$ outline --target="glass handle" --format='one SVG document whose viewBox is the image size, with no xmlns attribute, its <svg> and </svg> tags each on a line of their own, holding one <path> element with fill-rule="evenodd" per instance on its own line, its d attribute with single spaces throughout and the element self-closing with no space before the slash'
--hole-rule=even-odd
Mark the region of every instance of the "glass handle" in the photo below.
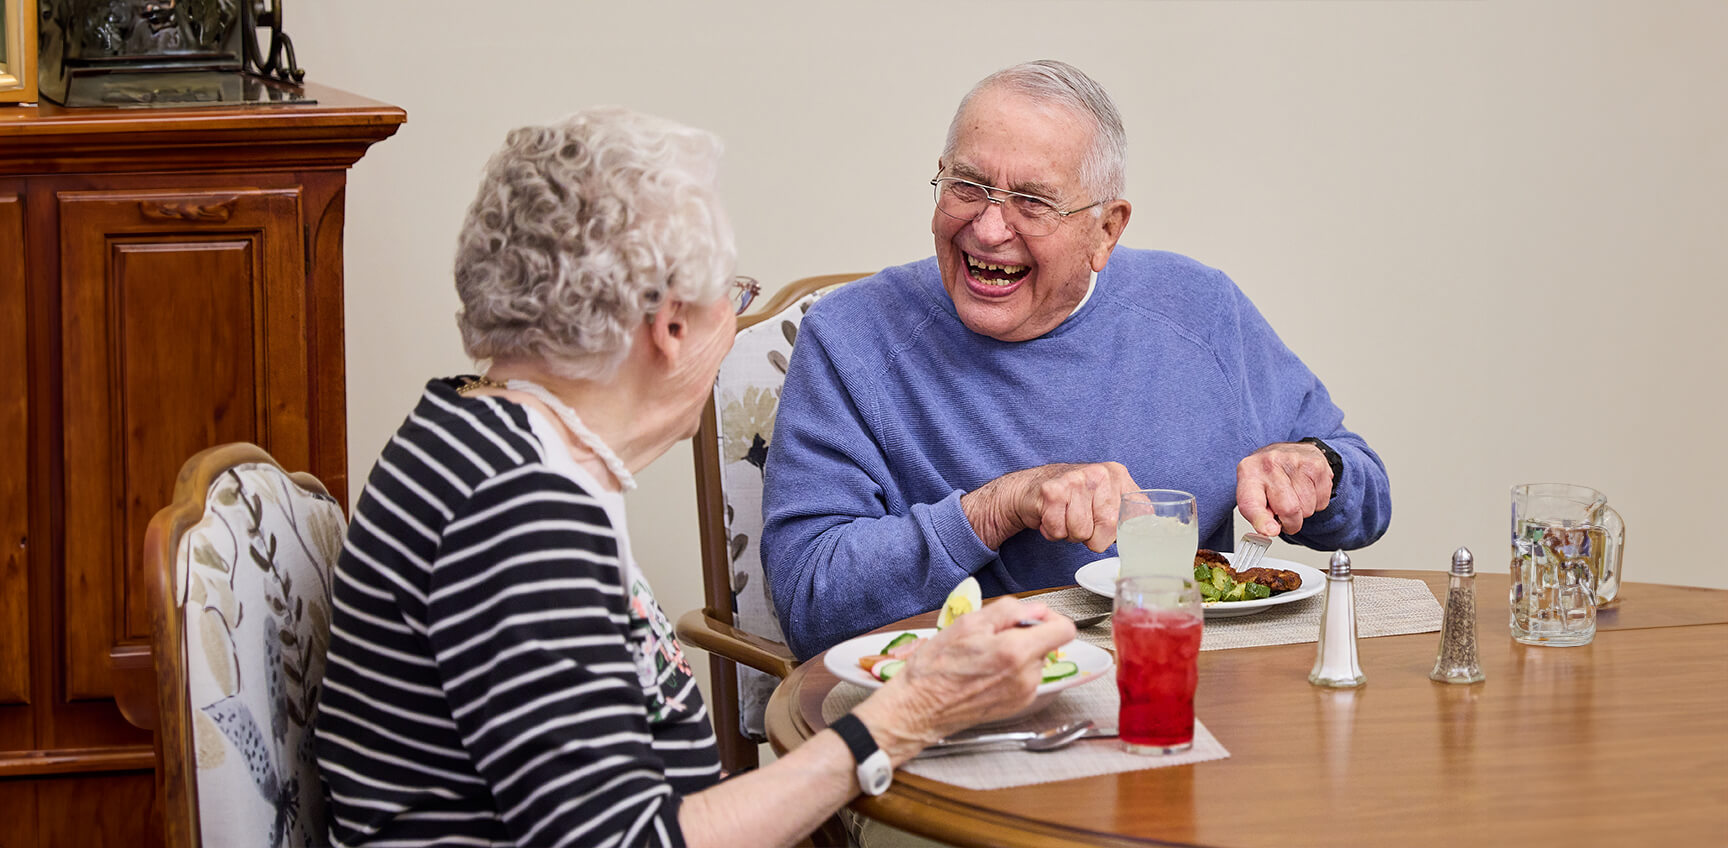
<svg viewBox="0 0 1728 848">
<path fill-rule="evenodd" d="M 1601 518 L 1604 531 L 1606 549 L 1601 557 L 1602 569 L 1600 584 L 1597 591 L 1599 602 L 1606 603 L 1616 599 L 1621 578 L 1622 559 L 1625 530 L 1624 523 L 1619 513 L 1610 506 L 1604 505 L 1601 510 Z"/>
</svg>

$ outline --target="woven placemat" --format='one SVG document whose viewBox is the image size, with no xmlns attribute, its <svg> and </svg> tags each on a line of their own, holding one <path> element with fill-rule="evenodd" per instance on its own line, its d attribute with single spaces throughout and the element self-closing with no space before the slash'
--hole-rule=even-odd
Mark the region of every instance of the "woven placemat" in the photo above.
<svg viewBox="0 0 1728 848">
<path fill-rule="evenodd" d="M 1060 751 L 1039 753 L 1008 749 L 915 760 L 901 768 L 913 774 L 972 789 L 982 790 L 1027 785 L 1143 769 L 1191 764 L 1230 757 L 1229 751 L 1196 719 L 1194 748 L 1179 755 L 1145 756 L 1126 753 L 1114 738 L 1083 739 Z M 1359 638 L 1439 631 L 1443 610 L 1424 580 L 1357 575 L 1354 580 Z M 1317 641 L 1324 598 L 1322 594 L 1246 616 L 1206 619 L 1201 650 L 1292 644 Z M 1100 727 L 1115 727 L 1119 704 L 1112 674 L 1061 692 L 1044 710 L 998 729 L 1041 729 L 1072 720 L 1091 719 Z M 1111 600 L 1076 586 L 1035 597 L 1057 612 L 1074 617 L 1110 611 Z M 841 681 L 823 699 L 823 720 L 831 722 L 867 697 L 870 690 Z M 1079 632 L 1081 641 L 1114 651 L 1111 628 L 1108 622 Z"/>
<path fill-rule="evenodd" d="M 1356 602 L 1358 638 L 1440 631 L 1444 611 L 1424 580 L 1356 575 L 1353 579 Z M 1206 619 L 1201 650 L 1209 650 L 1317 642 L 1325 592 L 1247 616 Z M 1057 612 L 1074 617 L 1110 611 L 1111 600 L 1079 586 L 1034 597 Z M 1108 622 L 1080 631 L 1080 640 L 1113 651 L 1112 629 Z"/>
<path fill-rule="evenodd" d="M 969 789 L 985 790 L 1035 784 L 1146 769 L 1184 765 L 1227 758 L 1230 754 L 1197 718 L 1193 748 L 1183 753 L 1167 755 L 1141 755 L 1125 752 L 1117 738 L 1085 738 L 1057 751 L 1033 752 L 1010 748 L 916 759 L 900 767 L 902 771 Z M 1113 675 L 1106 675 L 1062 692 L 1044 709 L 1013 723 L 989 729 L 993 730 L 1039 730 L 1078 719 L 1090 719 L 1100 727 L 1115 728 L 1120 705 Z M 841 680 L 828 694 L 821 709 L 825 722 L 831 722 L 866 698 L 872 691 Z"/>
</svg>

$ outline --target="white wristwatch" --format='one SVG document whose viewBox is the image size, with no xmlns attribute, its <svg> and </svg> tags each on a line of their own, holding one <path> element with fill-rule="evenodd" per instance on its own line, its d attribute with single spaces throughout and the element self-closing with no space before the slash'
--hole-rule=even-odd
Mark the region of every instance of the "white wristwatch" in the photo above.
<svg viewBox="0 0 1728 848">
<path fill-rule="evenodd" d="M 844 741 L 852 754 L 856 763 L 856 776 L 860 787 L 865 794 L 875 796 L 883 794 L 892 783 L 893 769 L 889 756 L 880 749 L 864 723 L 850 712 L 835 720 L 830 726 Z"/>
</svg>

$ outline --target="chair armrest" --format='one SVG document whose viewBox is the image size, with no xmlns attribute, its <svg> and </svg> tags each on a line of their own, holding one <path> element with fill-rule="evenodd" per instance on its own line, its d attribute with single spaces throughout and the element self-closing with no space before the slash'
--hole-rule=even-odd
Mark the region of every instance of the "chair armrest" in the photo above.
<svg viewBox="0 0 1728 848">
<path fill-rule="evenodd" d="M 136 727 L 153 731 L 159 729 L 159 719 L 156 680 L 152 648 L 147 644 L 123 644 L 111 648 L 109 656 L 115 700 L 123 716 Z"/>
<path fill-rule="evenodd" d="M 786 645 L 747 632 L 712 617 L 703 609 L 689 611 L 677 621 L 676 632 L 681 640 L 719 656 L 781 678 L 786 677 L 800 663 Z"/>
</svg>

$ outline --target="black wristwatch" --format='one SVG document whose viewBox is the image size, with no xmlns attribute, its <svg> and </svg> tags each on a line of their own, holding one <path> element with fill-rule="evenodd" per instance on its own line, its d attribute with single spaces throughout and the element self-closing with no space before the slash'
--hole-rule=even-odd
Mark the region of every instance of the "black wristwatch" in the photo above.
<svg viewBox="0 0 1728 848">
<path fill-rule="evenodd" d="M 881 750 L 862 721 L 851 713 L 846 713 L 829 725 L 845 742 L 856 762 L 856 775 L 860 787 L 865 794 L 875 796 L 883 794 L 892 782 L 893 768 L 887 753 Z"/>
<path fill-rule="evenodd" d="M 1330 496 L 1336 497 L 1343 473 L 1343 462 L 1341 457 L 1337 452 L 1321 439 L 1316 437 L 1306 437 L 1298 440 L 1298 443 L 1306 443 L 1314 445 L 1322 452 L 1331 469 L 1333 476 L 1332 486 Z"/>
</svg>

